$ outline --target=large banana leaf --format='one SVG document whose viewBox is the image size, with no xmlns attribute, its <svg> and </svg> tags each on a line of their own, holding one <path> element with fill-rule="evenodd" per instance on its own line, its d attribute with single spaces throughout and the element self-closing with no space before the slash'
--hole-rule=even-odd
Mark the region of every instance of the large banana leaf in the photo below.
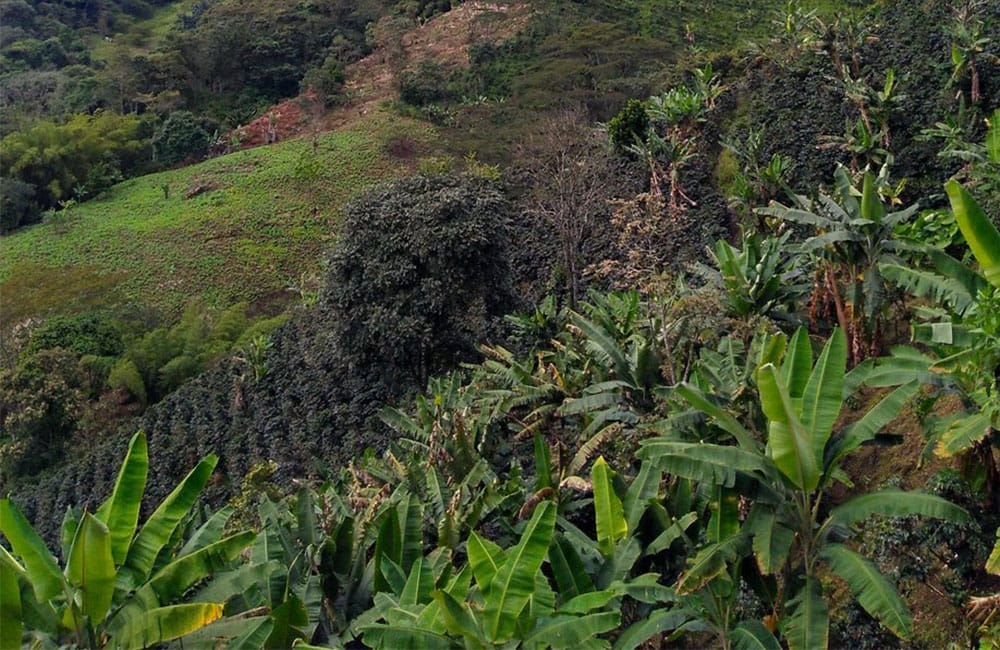
<svg viewBox="0 0 1000 650">
<path fill-rule="evenodd" d="M 609 369 L 614 371 L 616 379 L 627 381 L 631 379 L 631 374 L 628 360 L 624 353 L 612 336 L 602 327 L 594 323 L 581 315 L 575 313 L 571 316 L 573 323 L 588 337 L 585 345 L 588 351 Z"/>
<path fill-rule="evenodd" d="M 202 460 L 165 499 L 149 518 L 133 541 L 118 575 L 120 586 L 129 589 L 139 585 L 146 581 L 160 552 L 169 541 L 178 525 L 190 510 L 218 462 L 218 457 L 212 454 Z"/>
<path fill-rule="evenodd" d="M 986 563 L 985 567 L 988 572 L 995 575 L 1000 574 L 1000 529 L 999 527 L 996 534 L 997 540 Z"/>
<path fill-rule="evenodd" d="M 475 618 L 466 604 L 458 600 L 446 591 L 437 590 L 431 595 L 439 603 L 448 632 L 454 636 L 461 636 L 473 641 L 484 647 L 486 646 L 486 640 Z"/>
<path fill-rule="evenodd" d="M 21 648 L 23 626 L 20 590 L 17 571 L 5 562 L 0 561 L 0 622 L 0 648 Z"/>
<path fill-rule="evenodd" d="M 651 462 L 645 462 L 640 466 L 640 470 L 627 489 L 623 502 L 623 507 L 627 530 L 632 531 L 636 530 L 650 500 L 657 496 L 662 478 L 662 471 Z"/>
<path fill-rule="evenodd" d="M 740 528 L 739 503 L 740 496 L 736 490 L 717 485 L 713 488 L 710 506 L 711 512 L 710 518 L 706 532 L 708 541 L 713 542 L 720 542 L 730 537 L 738 532 Z"/>
<path fill-rule="evenodd" d="M 175 560 L 158 571 L 148 582 L 162 602 L 168 602 L 181 596 L 191 586 L 207 577 L 226 569 L 233 560 L 255 540 L 257 534 L 252 531 L 244 531 L 221 540 Z"/>
<path fill-rule="evenodd" d="M 763 574 L 768 575 L 773 574 L 781 570 L 784 565 L 790 551 L 795 535 L 794 531 L 782 524 L 776 512 L 771 508 L 758 504 L 751 512 L 745 524 L 746 531 L 753 535 L 752 547 L 758 566 Z"/>
<path fill-rule="evenodd" d="M 736 474 L 740 472 L 751 475 L 756 472 L 767 475 L 772 473 L 773 468 L 764 456 L 735 447 L 708 444 L 677 442 L 667 438 L 656 438 L 642 441 L 642 446 L 637 454 L 639 458 L 649 460 L 665 471 L 682 477 L 731 487 L 735 484 Z"/>
<path fill-rule="evenodd" d="M 912 619 L 907 608 L 894 587 L 879 571 L 875 565 L 848 548 L 838 544 L 827 544 L 820 553 L 829 564 L 832 570 L 846 582 L 863 608 L 899 637 L 906 638 L 910 635 L 912 627 Z"/>
<path fill-rule="evenodd" d="M 875 222 L 880 222 L 885 215 L 884 206 L 875 184 L 875 176 L 869 171 L 865 173 L 863 184 L 862 198 L 860 208 L 862 218 Z"/>
<path fill-rule="evenodd" d="M 810 440 L 814 456 L 818 465 L 822 465 L 825 447 L 842 407 L 844 378 L 847 360 L 847 345 L 845 333 L 837 327 L 818 358 L 803 394 L 801 422 Z M 866 174 L 866 187 L 870 174 Z"/>
<path fill-rule="evenodd" d="M 96 513 L 97 518 L 106 524 L 111 536 L 111 549 L 115 566 L 119 566 L 124 562 L 137 525 L 142 497 L 144 493 L 149 463 L 147 443 L 144 432 L 140 430 L 131 438 L 125 459 L 120 469 L 111 495 Z"/>
<path fill-rule="evenodd" d="M 113 638 L 114 647 L 124 650 L 137 650 L 182 637 L 211 623 L 222 616 L 223 608 L 222 604 L 206 603 L 189 603 L 158 608 L 144 612 L 139 616 L 130 619 Z"/>
<path fill-rule="evenodd" d="M 649 639 L 664 632 L 677 629 L 692 618 L 692 612 L 682 609 L 656 609 L 644 620 L 637 622 L 625 629 L 615 642 L 614 650 L 634 650 L 642 645 Z"/>
<path fill-rule="evenodd" d="M 970 517 L 965 510 L 938 496 L 919 492 L 908 492 L 896 489 L 890 489 L 854 497 L 830 512 L 829 519 L 831 524 L 850 526 L 858 522 L 863 521 L 876 514 L 888 517 L 901 517 L 917 515 L 942 519 L 956 523 L 968 521 Z"/>
<path fill-rule="evenodd" d="M 214 513 L 194 532 L 177 554 L 178 557 L 183 556 L 216 542 L 221 538 L 228 520 L 232 517 L 234 510 L 232 506 L 227 505 Z"/>
<path fill-rule="evenodd" d="M 989 413 L 981 411 L 956 421 L 942 435 L 935 448 L 935 453 L 942 457 L 950 457 L 970 448 L 977 442 L 986 437 L 992 430 L 992 421 Z"/>
<path fill-rule="evenodd" d="M 382 648 L 387 650 L 408 649 L 435 650 L 448 650 L 453 646 L 446 636 L 408 625 L 396 624 L 381 625 L 383 624 L 375 624 L 365 628 L 363 637 L 365 646 L 376 648 Z"/>
<path fill-rule="evenodd" d="M 621 619 L 618 611 L 592 613 L 584 616 L 559 616 L 539 621 L 537 628 L 524 642 L 522 647 L 528 649 L 539 649 L 566 650 L 578 648 L 582 645 L 597 639 L 598 635 L 614 630 L 620 625 Z"/>
<path fill-rule="evenodd" d="M 284 567 L 277 559 L 262 563 L 248 563 L 232 571 L 227 571 L 216 575 L 203 587 L 197 590 L 191 600 L 203 602 L 225 602 L 234 594 L 242 594 L 248 602 L 255 604 L 267 600 L 262 592 L 258 598 L 254 593 L 266 588 L 270 576 Z"/>
<path fill-rule="evenodd" d="M 495 642 L 502 642 L 510 639 L 514 632 L 518 617 L 533 594 L 536 574 L 540 571 L 553 535 L 556 518 L 556 506 L 547 501 L 539 505 L 526 527 L 518 544 L 507 552 L 505 559 L 491 582 L 484 609 L 485 629 L 488 638 Z"/>
<path fill-rule="evenodd" d="M 707 545 L 691 560 L 689 566 L 676 585 L 676 590 L 678 594 L 692 593 L 703 587 L 726 570 L 729 564 L 735 561 L 745 553 L 749 544 L 748 538 L 742 534 L 738 534 L 720 542 Z"/>
<path fill-rule="evenodd" d="M 481 537 L 474 532 L 472 532 L 467 543 L 467 551 L 469 559 L 469 564 L 476 582 L 483 594 L 487 594 L 494 578 L 498 573 L 505 560 L 506 554 L 500 547 L 492 542 Z"/>
<path fill-rule="evenodd" d="M 114 592 L 116 570 L 111 550 L 111 535 L 104 523 L 89 513 L 85 513 L 78 529 L 67 560 L 66 575 L 71 585 L 79 590 L 81 613 L 86 616 L 95 624 L 103 620 L 109 610 Z"/>
<path fill-rule="evenodd" d="M 770 631 L 760 621 L 751 620 L 740 623 L 733 631 L 730 636 L 734 650 L 781 650 L 781 645 Z"/>
<path fill-rule="evenodd" d="M 904 405 L 919 391 L 920 386 L 917 381 L 913 380 L 901 386 L 882 399 L 859 420 L 851 425 L 837 449 L 838 460 L 846 456 L 872 438 L 884 427 L 895 419 Z"/>
<path fill-rule="evenodd" d="M 781 650 L 781 645 L 771 632 L 759 621 L 742 621 L 729 636 L 733 643 L 733 650 Z"/>
<path fill-rule="evenodd" d="M 1000 163 L 1000 107 L 994 111 L 994 113 L 988 121 L 989 126 L 985 141 L 985 146 L 987 154 L 990 160 L 996 163 Z"/>
<path fill-rule="evenodd" d="M 549 561 L 560 593 L 563 598 L 571 598 L 594 590 L 594 585 L 574 545 L 562 534 L 557 534 L 549 551 Z"/>
<path fill-rule="evenodd" d="M 1000 233 L 969 192 L 956 181 L 952 180 L 945 185 L 957 223 L 979 264 L 983 275 L 994 287 L 1000 288 Z"/>
<path fill-rule="evenodd" d="M 36 600 L 40 603 L 44 603 L 64 590 L 65 580 L 56 561 L 43 542 L 16 506 L 6 497 L 0 501 L 0 530 L 9 542 L 13 551 L 23 562 L 28 581 L 34 592 Z"/>
<path fill-rule="evenodd" d="M 762 409 L 770 422 L 768 445 L 775 465 L 795 485 L 806 492 L 812 492 L 817 486 L 820 474 L 817 459 L 810 440 L 793 406 L 791 398 L 779 380 L 777 372 L 772 364 L 767 364 L 758 371 L 758 384 Z"/>
<path fill-rule="evenodd" d="M 897 264 L 881 264 L 880 269 L 884 277 L 914 295 L 927 298 L 936 304 L 947 305 L 961 315 L 975 302 L 975 294 L 968 291 L 965 285 L 956 278 L 946 276 L 935 272 Z"/>
<path fill-rule="evenodd" d="M 784 634 L 789 646 L 790 650 L 824 650 L 828 647 L 829 611 L 823 598 L 821 585 L 816 577 L 806 577 L 803 585 L 795 596 L 788 604 L 790 613 L 787 619 Z"/>
<path fill-rule="evenodd" d="M 697 388 L 685 383 L 676 387 L 676 392 L 695 407 L 714 418 L 722 429 L 734 437 L 742 449 L 750 451 L 760 448 L 760 446 L 749 431 L 732 415 L 713 403 Z"/>
<path fill-rule="evenodd" d="M 622 504 L 614 490 L 611 478 L 611 471 L 603 457 L 599 457 L 593 466 L 591 471 L 597 539 L 600 550 L 606 557 L 611 554 L 617 541 L 627 536 L 628 532 L 628 527 L 624 516 Z"/>
<path fill-rule="evenodd" d="M 780 369 L 780 375 L 782 383 L 790 397 L 794 400 L 801 398 L 805 390 L 813 367 L 812 358 L 812 350 L 807 329 L 799 327 L 788 343 L 786 354 Z"/>
<path fill-rule="evenodd" d="M 247 617 L 233 616 L 220 619 L 185 636 L 183 643 L 183 650 L 220 650 L 224 648 L 234 650 L 239 650 L 245 648 L 262 648 L 273 627 L 274 623 L 270 615 Z"/>
</svg>

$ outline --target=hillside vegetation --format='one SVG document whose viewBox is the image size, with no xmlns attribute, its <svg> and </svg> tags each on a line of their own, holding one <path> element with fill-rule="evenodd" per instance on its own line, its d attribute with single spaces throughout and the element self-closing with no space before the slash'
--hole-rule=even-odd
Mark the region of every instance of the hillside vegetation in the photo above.
<svg viewBox="0 0 1000 650">
<path fill-rule="evenodd" d="M 18 45 L 0 42 L 0 76 L 18 83 L 0 104 L 6 134 L 0 154 L 0 298 L 0 490 L 0 647 L 369 648 L 680 648 L 767 649 L 1000 647 L 1000 4 L 978 1 L 527 0 L 508 3 L 217 0 L 146 7 L 107 3 L 123 32 L 88 16 L 63 17 L 59 2 L 16 8 Z M 52 22 L 79 27 L 72 62 L 42 38 Z M 86 106 L 68 79 L 94 84 Z"/>
<path fill-rule="evenodd" d="M 227 155 L 180 169 L 152 174 L 116 185 L 98 198 L 51 213 L 46 222 L 0 239 L 0 294 L 4 299 L 3 326 L 80 307 L 108 306 L 122 302 L 152 308 L 169 318 L 178 316 L 187 302 L 194 300 L 219 307 L 274 298 L 317 271 L 322 254 L 331 243 L 341 207 L 369 185 L 413 171 L 418 154 L 430 152 L 433 129 L 420 123 L 376 113 L 354 123 L 350 128 Z M 102 286 L 114 294 L 100 300 L 93 294 Z M 406 152 L 402 159 L 394 151 Z"/>
</svg>

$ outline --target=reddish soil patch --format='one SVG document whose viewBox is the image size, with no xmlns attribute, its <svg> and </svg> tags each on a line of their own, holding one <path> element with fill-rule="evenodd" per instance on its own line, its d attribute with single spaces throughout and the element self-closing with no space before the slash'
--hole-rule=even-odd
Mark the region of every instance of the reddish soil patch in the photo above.
<svg viewBox="0 0 1000 650">
<path fill-rule="evenodd" d="M 451 69 L 469 67 L 468 46 L 486 42 L 497 44 L 513 37 L 527 25 L 532 13 L 526 4 L 497 4 L 479 1 L 467 2 L 416 27 L 386 17 L 379 22 L 375 31 L 375 51 L 363 59 L 347 66 L 345 76 L 346 104 L 326 114 L 318 105 L 314 94 L 309 92 L 271 107 L 249 124 L 237 128 L 239 144 L 232 149 L 244 149 L 260 146 L 270 141 L 281 141 L 343 127 L 378 109 L 380 104 L 396 96 L 396 75 L 429 59 Z M 405 151 L 397 157 L 406 159 Z"/>
<path fill-rule="evenodd" d="M 316 97 L 314 93 L 309 92 L 276 105 L 254 120 L 247 125 L 238 127 L 235 131 L 239 134 L 239 144 L 234 149 L 245 149 L 260 146 L 272 142 L 287 140 L 298 136 L 307 130 L 310 117 L 307 110 L 314 107 L 316 103 Z"/>
</svg>

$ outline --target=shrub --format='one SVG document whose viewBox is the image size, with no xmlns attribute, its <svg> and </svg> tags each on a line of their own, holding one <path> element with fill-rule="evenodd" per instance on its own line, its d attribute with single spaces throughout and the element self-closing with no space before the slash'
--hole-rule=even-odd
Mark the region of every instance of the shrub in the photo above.
<svg viewBox="0 0 1000 650">
<path fill-rule="evenodd" d="M 117 323 L 100 314 L 93 313 L 79 316 L 56 316 L 32 331 L 25 352 L 30 354 L 41 350 L 59 348 L 70 351 L 78 355 L 113 356 L 119 355 L 123 352 L 122 332 Z"/>
<path fill-rule="evenodd" d="M 416 70 L 408 71 L 402 74 L 399 87 L 400 98 L 403 102 L 415 106 L 426 106 L 430 104 L 442 103 L 454 99 L 453 93 L 448 87 L 448 79 L 445 69 L 439 64 L 433 61 L 425 60 L 420 63 Z"/>
<path fill-rule="evenodd" d="M 172 166 L 177 164 L 189 157 L 202 155 L 208 148 L 210 144 L 210 136 L 191 112 L 185 111 L 179 111 L 171 114 L 163 124 L 157 133 L 153 143 L 158 160 L 165 165 Z"/>
<path fill-rule="evenodd" d="M 34 200 L 35 194 L 35 188 L 30 184 L 14 178 L 0 177 L 0 233 L 5 233 L 15 229 L 20 226 L 29 224 L 38 221 L 40 217 L 39 207 Z"/>
<path fill-rule="evenodd" d="M 133 361 L 127 358 L 119 360 L 111 370 L 107 380 L 108 386 L 113 389 L 122 388 L 126 390 L 141 403 L 146 403 L 147 397 L 145 385 L 137 367 Z"/>
<path fill-rule="evenodd" d="M 324 106 L 329 107 L 335 105 L 341 100 L 344 81 L 344 74 L 339 58 L 333 55 L 329 55 L 322 64 L 309 70 L 303 78 L 300 86 L 303 91 L 312 89 L 316 94 L 317 100 L 322 102 Z"/>
<path fill-rule="evenodd" d="M 611 142 L 617 150 L 622 151 L 636 143 L 636 138 L 643 139 L 649 128 L 649 119 L 644 101 L 637 99 L 630 99 L 622 110 L 609 121 L 607 127 Z"/>
<path fill-rule="evenodd" d="M 503 250 L 510 207 L 495 183 L 478 177 L 420 176 L 378 188 L 345 208 L 342 234 L 332 255 L 324 303 L 336 310 L 343 349 L 355 364 L 377 365 L 390 386 L 403 382 L 424 381 L 430 372 L 468 358 L 485 335 L 491 317 L 503 312 L 508 303 L 508 269 Z"/>
</svg>

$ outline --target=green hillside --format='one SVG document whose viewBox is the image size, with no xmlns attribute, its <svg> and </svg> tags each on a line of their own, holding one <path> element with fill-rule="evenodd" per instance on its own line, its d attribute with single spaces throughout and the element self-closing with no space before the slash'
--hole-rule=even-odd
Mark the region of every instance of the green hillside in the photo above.
<svg viewBox="0 0 1000 650">
<path fill-rule="evenodd" d="M 335 222 L 344 203 L 370 184 L 412 173 L 412 164 L 389 153 L 391 143 L 406 138 L 418 148 L 429 144 L 433 129 L 424 123 L 377 114 L 361 120 L 347 130 L 322 134 L 315 141 L 297 140 L 238 152 L 185 168 L 149 175 L 119 184 L 95 200 L 72 206 L 49 217 L 45 222 L 0 239 L 0 296 L 4 300 L 3 326 L 27 318 L 122 302 L 151 306 L 167 315 L 177 315 L 187 301 L 198 299 L 215 306 L 258 300 L 283 291 L 303 274 L 317 269 L 323 252 L 329 246 Z"/>
</svg>

